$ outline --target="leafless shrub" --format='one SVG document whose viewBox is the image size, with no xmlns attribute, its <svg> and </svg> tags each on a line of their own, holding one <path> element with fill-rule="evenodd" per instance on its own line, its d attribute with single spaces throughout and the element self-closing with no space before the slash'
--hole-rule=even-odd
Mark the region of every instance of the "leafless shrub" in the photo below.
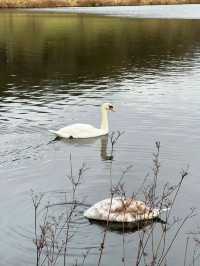
<svg viewBox="0 0 200 266">
<path fill-rule="evenodd" d="M 199 226 L 194 230 L 192 230 L 192 231 L 188 233 L 188 236 L 186 240 L 185 250 L 184 261 L 184 266 L 187 265 L 192 266 L 199 265 L 200 263 L 200 230 Z M 188 257 L 189 252 L 191 255 L 191 251 L 193 253 L 192 256 Z"/>
<path fill-rule="evenodd" d="M 138 191 L 130 196 L 134 199 L 136 195 L 142 194 L 142 197 L 145 204 L 151 208 L 157 208 L 161 213 L 164 208 L 165 210 L 163 220 L 155 219 L 150 222 L 141 221 L 136 224 L 137 231 L 139 239 L 137 252 L 135 265 L 140 266 L 138 265 L 155 266 L 166 265 L 167 261 L 167 257 L 179 233 L 186 222 L 195 215 L 194 209 L 191 209 L 187 215 L 183 219 L 178 218 L 174 219 L 172 217 L 172 212 L 175 202 L 185 178 L 188 174 L 188 170 L 182 170 L 180 174 L 180 179 L 178 183 L 174 185 L 167 183 L 163 186 L 162 191 L 158 190 L 158 186 L 161 163 L 160 162 L 160 142 L 156 142 L 156 151 L 153 155 L 153 176 L 152 181 L 148 183 L 149 176 L 146 176 L 140 188 L 141 191 Z M 112 199 L 116 196 L 121 197 L 122 202 L 126 200 L 127 198 L 124 179 L 125 174 L 132 168 L 128 166 L 123 172 L 117 184 L 112 184 L 110 192 L 111 201 L 110 208 L 112 204 Z M 98 266 L 101 264 L 102 257 L 105 246 L 106 235 L 109 229 L 109 219 L 110 213 L 109 211 L 100 249 L 100 253 L 98 262 Z M 123 222 L 121 227 L 122 233 L 122 243 L 123 253 L 122 262 L 125 266 L 125 225 Z M 175 227 L 177 225 L 174 235 L 173 234 L 170 240 L 168 236 L 171 228 Z M 156 233 L 157 225 L 154 221 L 159 222 L 161 232 L 159 236 Z M 146 228 L 147 224 L 149 228 Z"/>
<path fill-rule="evenodd" d="M 58 260 L 60 261 L 63 256 L 63 265 L 66 266 L 67 264 L 67 250 L 69 241 L 73 238 L 73 232 L 71 232 L 72 223 L 75 213 L 76 209 L 79 205 L 79 202 L 76 197 L 76 193 L 82 177 L 87 169 L 83 163 L 77 174 L 73 173 L 72 163 L 72 159 L 70 154 L 70 172 L 67 177 L 71 184 L 72 188 L 72 197 L 69 202 L 67 201 L 61 204 L 67 207 L 60 214 L 55 216 L 50 214 L 50 208 L 56 205 L 48 204 L 42 211 L 43 215 L 39 226 L 38 221 L 39 216 L 38 211 L 40 207 L 44 194 L 35 195 L 32 192 L 32 198 L 34 209 L 34 219 L 35 237 L 34 242 L 36 249 L 37 258 L 36 259 L 36 266 L 41 266 L 46 265 L 50 266 L 57 265 Z M 81 266 L 85 263 L 87 253 L 83 255 L 83 260 Z"/>
<path fill-rule="evenodd" d="M 124 133 L 125 132 L 116 131 L 118 132 L 113 132 L 110 134 L 109 135 L 109 136 L 111 147 L 110 157 L 113 158 L 114 148 L 117 143 L 119 139 Z"/>
<path fill-rule="evenodd" d="M 133 265 L 158 266 L 167 265 L 167 257 L 181 230 L 186 222 L 196 214 L 192 208 L 189 213 L 183 218 L 173 218 L 172 213 L 178 195 L 182 186 L 184 180 L 188 174 L 188 170 L 181 170 L 179 182 L 175 185 L 165 184 L 162 189 L 158 189 L 159 185 L 159 179 L 161 163 L 160 162 L 160 142 L 156 142 L 156 150 L 153 154 L 153 166 L 152 170 L 153 176 L 147 175 L 142 182 L 137 192 L 133 193 L 130 198 L 134 199 L 140 196 L 146 205 L 152 208 L 156 208 L 161 211 L 165 209 L 163 220 L 159 219 L 155 219 L 151 221 L 147 221 L 137 222 L 132 229 L 138 236 L 138 244 Z M 35 235 L 34 244 L 36 248 L 36 266 L 41 266 L 46 265 L 50 266 L 57 265 L 58 261 L 65 266 L 68 264 L 68 246 L 69 242 L 73 237 L 75 233 L 71 230 L 72 222 L 78 206 L 89 206 L 77 198 L 77 192 L 78 188 L 81 183 L 82 177 L 87 169 L 84 163 L 75 174 L 72 163 L 72 157 L 70 154 L 69 163 L 69 172 L 67 176 L 72 188 L 71 198 L 67 199 L 63 202 L 55 204 L 48 204 L 43 210 L 43 215 L 42 222 L 38 223 L 38 217 L 40 213 L 40 208 L 41 202 L 44 198 L 44 194 L 35 195 L 32 192 L 32 198 L 34 209 L 34 233 Z M 112 176 L 113 155 L 116 144 L 123 133 L 122 132 L 113 133 L 109 136 L 111 149 L 110 154 L 112 158 L 110 161 L 110 195 L 111 201 L 107 219 L 104 228 L 102 239 L 99 248 L 99 253 L 97 265 L 100 266 L 102 261 L 103 253 L 105 249 L 106 237 L 111 227 L 109 220 L 113 198 L 116 196 L 121 198 L 122 202 L 128 197 L 126 193 L 125 182 L 124 180 L 127 173 L 131 170 L 132 166 L 127 167 L 122 173 L 117 183 L 113 185 Z M 122 223 L 121 232 L 122 230 L 122 264 L 126 266 L 126 224 Z M 65 209 L 60 215 L 50 215 L 50 208 L 64 205 Z M 196 248 L 193 257 L 193 264 L 200 257 L 197 248 L 200 242 L 196 236 L 194 239 Z M 76 260 L 74 265 L 84 265 L 89 252 L 89 250 L 82 256 L 82 262 Z M 184 259 L 184 266 L 187 265 L 187 258 L 189 238 L 186 243 Z M 169 240 L 169 231 L 176 226 L 173 236 Z M 160 231 L 158 235 L 157 233 L 158 225 Z"/>
</svg>

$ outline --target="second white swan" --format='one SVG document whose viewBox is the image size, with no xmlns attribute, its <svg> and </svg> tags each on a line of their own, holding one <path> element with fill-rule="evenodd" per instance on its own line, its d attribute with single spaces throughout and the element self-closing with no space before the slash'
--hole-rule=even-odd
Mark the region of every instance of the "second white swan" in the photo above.
<svg viewBox="0 0 200 266">
<path fill-rule="evenodd" d="M 109 133 L 108 113 L 110 111 L 115 111 L 115 110 L 112 104 L 108 103 L 104 103 L 101 107 L 101 126 L 100 128 L 96 128 L 91 125 L 87 124 L 73 124 L 60 129 L 56 131 L 52 130 L 48 130 L 52 133 L 53 133 L 57 136 L 64 138 L 72 138 L 70 139 L 76 138 L 74 139 L 81 138 L 88 138 L 101 136 L 105 135 Z"/>
<path fill-rule="evenodd" d="M 157 217 L 163 212 L 166 212 L 168 209 L 151 208 L 148 206 L 143 202 L 132 198 L 114 197 L 114 198 L 110 199 L 112 198 L 105 199 L 95 204 L 87 210 L 84 212 L 84 216 L 90 220 L 101 221 L 117 222 L 118 223 L 134 223 L 136 222 L 152 220 Z"/>
</svg>

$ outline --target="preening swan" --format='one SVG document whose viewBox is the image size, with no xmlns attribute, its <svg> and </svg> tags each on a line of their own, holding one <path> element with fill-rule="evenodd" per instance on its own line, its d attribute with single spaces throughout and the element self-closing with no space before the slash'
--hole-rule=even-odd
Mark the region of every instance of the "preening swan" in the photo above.
<svg viewBox="0 0 200 266">
<path fill-rule="evenodd" d="M 151 208 L 147 206 L 144 202 L 136 200 L 132 198 L 127 198 L 115 197 L 113 198 L 105 199 L 97 203 L 84 212 L 84 216 L 90 220 L 103 221 L 115 222 L 122 223 L 131 223 L 149 220 L 151 220 L 157 217 L 162 213 L 160 212 L 166 211 L 166 209 L 162 209 L 162 210 L 154 208 L 154 209 Z"/>
<path fill-rule="evenodd" d="M 115 111 L 113 105 L 109 103 L 104 103 L 101 107 L 101 126 L 100 128 L 96 128 L 91 125 L 87 124 L 73 124 L 60 129 L 57 131 L 51 130 L 49 131 L 60 137 L 65 138 L 89 138 L 101 136 L 105 135 L 109 133 L 108 116 L 108 112 L 111 111 Z"/>
</svg>

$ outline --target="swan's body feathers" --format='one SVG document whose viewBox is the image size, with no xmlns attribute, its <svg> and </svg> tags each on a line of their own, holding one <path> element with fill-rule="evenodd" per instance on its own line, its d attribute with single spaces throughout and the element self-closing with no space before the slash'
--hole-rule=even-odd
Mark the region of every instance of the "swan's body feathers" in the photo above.
<svg viewBox="0 0 200 266">
<path fill-rule="evenodd" d="M 73 124 L 60 129 L 57 131 L 49 131 L 60 137 L 65 138 L 85 138 L 96 137 L 104 135 L 105 135 L 109 132 L 107 132 L 101 129 L 96 128 L 91 125 L 87 124 Z"/>
<path fill-rule="evenodd" d="M 166 210 L 152 209 L 143 202 L 129 198 L 123 199 L 119 197 L 116 197 L 111 200 L 109 197 L 109 199 L 105 199 L 97 203 L 90 208 L 84 212 L 84 216 L 88 218 L 90 220 L 108 221 L 113 222 L 137 222 L 147 220 L 151 220 L 159 216 L 161 212 Z"/>
</svg>

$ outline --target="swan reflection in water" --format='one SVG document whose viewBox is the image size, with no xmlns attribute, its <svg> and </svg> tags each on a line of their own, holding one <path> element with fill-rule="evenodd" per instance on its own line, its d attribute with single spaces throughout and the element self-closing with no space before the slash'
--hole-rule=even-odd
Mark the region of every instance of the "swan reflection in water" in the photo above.
<svg viewBox="0 0 200 266">
<path fill-rule="evenodd" d="M 100 141 L 100 146 L 101 144 L 100 151 L 100 155 L 102 160 L 105 161 L 112 161 L 114 157 L 113 158 L 113 153 L 111 150 L 108 154 L 108 146 L 109 136 L 108 134 L 103 136 L 93 138 L 81 139 L 69 139 L 57 137 L 54 140 L 53 138 L 53 142 L 56 141 L 61 141 L 68 144 L 73 145 L 84 146 L 94 144 Z"/>
<path fill-rule="evenodd" d="M 106 221 L 94 220 L 89 220 L 90 225 L 94 224 L 98 226 L 98 227 L 105 228 L 110 231 L 120 233 L 134 233 L 138 231 L 142 230 L 149 226 L 154 224 L 155 223 L 162 224 L 166 224 L 166 221 L 162 220 L 162 219 L 158 217 L 151 220 L 150 220 L 139 221 L 134 223 L 131 222 L 127 223 L 111 222 L 107 223 Z"/>
</svg>

